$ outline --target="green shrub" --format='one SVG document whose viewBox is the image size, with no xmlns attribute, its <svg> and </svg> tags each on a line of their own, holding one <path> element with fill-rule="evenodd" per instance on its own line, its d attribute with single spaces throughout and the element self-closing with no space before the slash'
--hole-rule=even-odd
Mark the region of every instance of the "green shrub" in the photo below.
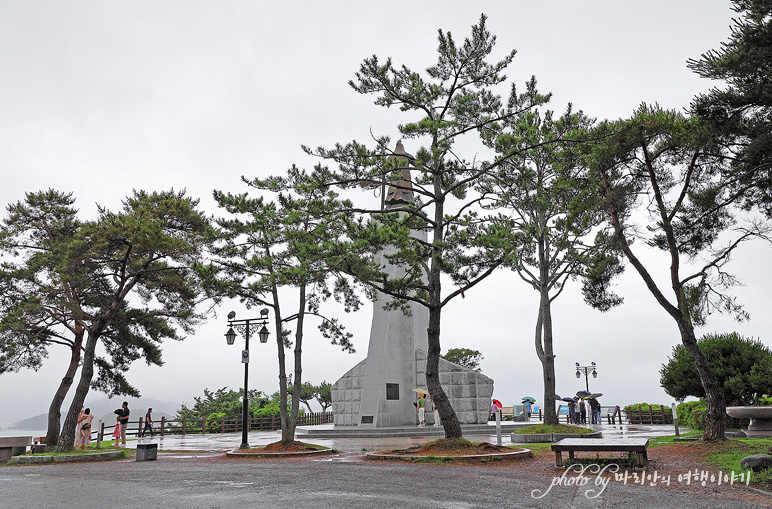
<svg viewBox="0 0 772 509">
<path fill-rule="evenodd" d="M 686 426 L 698 430 L 704 430 L 704 416 L 707 410 L 707 404 L 705 399 L 701 399 L 696 401 L 682 403 L 677 406 L 676 411 L 680 425 Z M 725 429 L 744 429 L 748 427 L 749 420 L 733 418 L 725 414 Z"/>
<path fill-rule="evenodd" d="M 695 429 L 704 429 L 704 423 L 700 423 L 699 418 L 695 422 L 694 411 L 697 410 L 703 414 L 706 409 L 706 405 L 705 400 L 698 400 L 679 404 L 676 409 L 679 424 L 685 426 Z"/>
</svg>

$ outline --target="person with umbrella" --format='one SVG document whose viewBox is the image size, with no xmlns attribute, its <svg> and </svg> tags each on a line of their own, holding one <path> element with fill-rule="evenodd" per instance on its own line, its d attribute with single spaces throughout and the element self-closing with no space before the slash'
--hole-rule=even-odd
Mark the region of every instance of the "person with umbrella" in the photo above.
<svg viewBox="0 0 772 509">
<path fill-rule="evenodd" d="M 425 427 L 425 414 L 426 402 L 424 393 L 419 393 L 418 406 L 419 427 Z"/>
<path fill-rule="evenodd" d="M 532 411 L 532 406 L 534 402 L 535 404 L 535 399 L 531 397 L 525 397 L 521 399 L 524 406 L 525 411 L 528 418 L 530 420 L 531 415 Z"/>
<path fill-rule="evenodd" d="M 592 417 L 592 424 L 601 424 L 601 406 L 597 399 L 601 394 L 592 394 L 589 399 Z"/>
<path fill-rule="evenodd" d="M 498 400 L 496 399 L 492 399 L 491 408 L 491 415 L 490 419 L 495 421 L 496 419 L 497 412 L 501 412 L 500 411 L 502 407 L 502 403 Z"/>
</svg>

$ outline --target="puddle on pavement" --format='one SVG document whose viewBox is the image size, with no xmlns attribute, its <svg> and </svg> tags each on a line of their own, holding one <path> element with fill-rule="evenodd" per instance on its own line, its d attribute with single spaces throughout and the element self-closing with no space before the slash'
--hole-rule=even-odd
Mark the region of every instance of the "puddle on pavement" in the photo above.
<svg viewBox="0 0 772 509">
<path fill-rule="evenodd" d="M 320 458 L 311 460 L 317 462 L 355 462 L 357 456 L 353 454 L 348 454 L 346 455 L 341 455 L 330 457 Z"/>
</svg>

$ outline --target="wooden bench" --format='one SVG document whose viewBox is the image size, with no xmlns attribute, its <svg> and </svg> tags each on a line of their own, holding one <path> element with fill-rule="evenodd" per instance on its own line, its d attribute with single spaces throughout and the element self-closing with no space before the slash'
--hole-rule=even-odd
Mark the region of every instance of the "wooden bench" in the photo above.
<svg viewBox="0 0 772 509">
<path fill-rule="evenodd" d="M 648 438 L 626 438 L 604 439 L 606 438 L 592 439 L 566 438 L 552 444 L 550 449 L 556 453 L 556 466 L 562 467 L 562 452 L 567 451 L 570 459 L 574 459 L 574 452 L 578 451 L 595 452 L 636 452 L 637 466 L 643 467 L 647 458 Z"/>
</svg>

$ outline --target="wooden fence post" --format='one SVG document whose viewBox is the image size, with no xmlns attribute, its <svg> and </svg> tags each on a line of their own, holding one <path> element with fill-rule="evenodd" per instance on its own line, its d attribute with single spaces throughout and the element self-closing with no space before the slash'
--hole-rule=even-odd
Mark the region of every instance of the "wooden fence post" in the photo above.
<svg viewBox="0 0 772 509">
<path fill-rule="evenodd" d="M 652 409 L 652 408 L 650 404 L 648 405 L 649 411 L 649 424 L 654 424 Z"/>
<path fill-rule="evenodd" d="M 165 420 L 165 416 L 162 416 L 161 423 L 161 425 L 160 432 L 162 438 L 164 435 Z"/>
<path fill-rule="evenodd" d="M 182 435 L 185 435 L 186 433 L 186 416 L 183 415 L 182 422 Z"/>
<path fill-rule="evenodd" d="M 202 417 L 202 422 L 201 431 L 202 435 L 206 434 L 206 427 L 207 421 L 206 417 Z"/>
</svg>

